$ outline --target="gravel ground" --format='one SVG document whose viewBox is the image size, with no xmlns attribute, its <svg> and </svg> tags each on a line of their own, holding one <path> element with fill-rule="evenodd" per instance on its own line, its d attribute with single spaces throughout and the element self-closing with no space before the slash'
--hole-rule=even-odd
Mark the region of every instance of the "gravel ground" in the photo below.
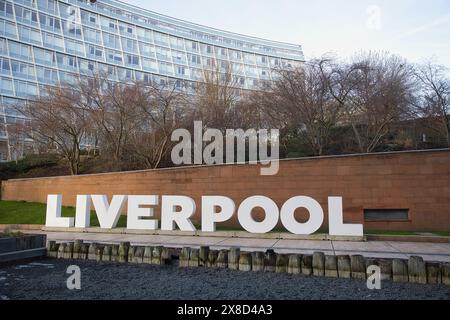
<svg viewBox="0 0 450 320">
<path fill-rule="evenodd" d="M 365 283 L 361 280 L 308 277 L 296 275 L 231 271 L 233 270 L 195 268 L 191 269 L 180 269 L 176 266 L 159 266 L 103 263 L 84 261 L 50 260 L 46 259 L 34 262 L 0 267 L 0 299 L 140 299 L 203 300 L 207 299 L 230 300 L 265 300 L 270 299 L 309 300 L 324 299 L 328 300 L 343 299 L 373 300 L 378 299 L 433 299 L 450 300 L 450 286 L 402 284 L 395 284 L 389 281 L 383 281 L 381 290 L 372 291 L 367 289 Z M 81 270 L 81 290 L 72 291 L 67 289 L 66 282 L 69 275 L 66 271 L 69 265 L 78 265 Z"/>
</svg>

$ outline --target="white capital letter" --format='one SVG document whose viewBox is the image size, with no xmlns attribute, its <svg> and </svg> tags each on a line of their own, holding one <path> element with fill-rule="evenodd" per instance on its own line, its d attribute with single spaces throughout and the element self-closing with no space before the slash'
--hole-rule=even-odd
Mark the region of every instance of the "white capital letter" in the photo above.
<svg viewBox="0 0 450 320">
<path fill-rule="evenodd" d="M 303 196 L 299 196 L 290 199 L 284 204 L 281 210 L 281 220 L 285 228 L 292 233 L 300 235 L 310 235 L 319 230 L 323 223 L 324 217 L 324 213 L 322 208 L 320 204 L 315 200 L 309 197 Z M 309 214 L 309 220 L 305 223 L 299 223 L 295 218 L 295 210 L 299 208 L 304 208 L 308 210 Z"/>
<path fill-rule="evenodd" d="M 127 197 L 128 196 L 122 195 L 113 196 L 110 206 L 106 195 L 93 195 L 91 196 L 94 206 L 99 222 L 101 228 L 106 229 L 111 229 L 115 228 L 117 224 L 124 207 Z"/>
<path fill-rule="evenodd" d="M 150 206 L 154 206 L 158 205 L 158 196 L 128 196 L 127 226 L 127 229 L 144 230 L 156 230 L 158 227 L 158 221 L 154 219 L 140 219 L 143 218 L 154 217 L 154 208 L 142 208 L 143 205 Z"/>
<path fill-rule="evenodd" d="M 90 226 L 90 196 L 88 195 L 78 195 L 77 198 L 76 204 L 76 208 L 75 227 L 78 228 L 89 228 Z"/>
<path fill-rule="evenodd" d="M 207 232 L 216 232 L 216 222 L 224 222 L 230 219 L 233 215 L 236 209 L 235 204 L 231 198 L 220 196 L 203 196 L 202 199 L 202 231 Z M 215 211 L 217 207 L 220 207 L 220 212 Z"/>
<path fill-rule="evenodd" d="M 181 231 L 196 231 L 195 227 L 192 223 L 190 219 L 195 213 L 196 207 L 194 200 L 188 197 L 184 196 L 162 196 L 161 219 L 161 229 L 164 231 L 173 231 L 177 224 Z M 177 211 L 177 207 L 181 207 L 181 211 Z"/>
<path fill-rule="evenodd" d="M 255 196 L 244 200 L 239 208 L 238 213 L 238 219 L 240 223 L 244 229 L 251 233 L 255 233 L 262 234 L 267 233 L 273 230 L 277 224 L 279 220 L 279 210 L 277 205 L 274 201 L 269 198 L 262 196 Z M 264 209 L 265 213 L 265 217 L 263 221 L 259 222 L 254 220 L 252 216 L 252 210 L 257 207 Z"/>
<path fill-rule="evenodd" d="M 62 201 L 62 195 L 48 195 L 47 201 L 46 220 L 46 227 L 52 227 L 69 228 L 74 226 L 74 218 L 65 218 L 61 217 Z"/>
<path fill-rule="evenodd" d="M 329 215 L 329 231 L 330 235 L 337 236 L 363 236 L 363 226 L 360 224 L 343 224 L 343 212 L 342 197 L 329 197 L 328 201 Z"/>
</svg>

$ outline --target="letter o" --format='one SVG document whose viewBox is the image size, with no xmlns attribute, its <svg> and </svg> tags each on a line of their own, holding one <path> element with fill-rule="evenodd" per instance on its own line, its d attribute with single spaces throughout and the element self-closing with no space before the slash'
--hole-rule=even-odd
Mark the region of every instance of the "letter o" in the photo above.
<svg viewBox="0 0 450 320">
<path fill-rule="evenodd" d="M 279 209 L 277 205 L 274 201 L 269 198 L 262 196 L 253 196 L 243 201 L 238 210 L 238 219 L 242 227 L 247 231 L 251 233 L 256 233 L 260 234 L 267 233 L 273 230 L 277 224 L 279 220 Z M 261 222 L 255 221 L 252 216 L 252 210 L 257 207 L 264 209 L 265 213 L 265 219 Z"/>
<path fill-rule="evenodd" d="M 309 235 L 314 233 L 319 230 L 323 223 L 324 219 L 324 212 L 321 206 L 317 201 L 312 198 L 304 196 L 300 196 L 289 199 L 284 205 L 281 210 L 281 220 L 285 228 L 289 231 L 294 234 L 301 235 Z M 295 218 L 295 210 L 299 208 L 304 208 L 308 210 L 310 215 L 308 222 L 304 223 L 298 222 Z"/>
</svg>

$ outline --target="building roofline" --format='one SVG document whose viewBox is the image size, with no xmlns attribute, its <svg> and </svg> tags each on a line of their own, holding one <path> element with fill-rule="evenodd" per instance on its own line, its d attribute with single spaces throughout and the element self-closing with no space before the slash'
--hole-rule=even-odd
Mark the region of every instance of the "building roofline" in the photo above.
<svg viewBox="0 0 450 320">
<path fill-rule="evenodd" d="M 247 38 L 249 41 L 254 40 L 254 41 L 267 42 L 267 45 L 273 44 L 274 45 L 278 44 L 278 45 L 293 49 L 298 49 L 303 50 L 302 44 L 297 44 L 279 41 L 267 39 L 259 37 L 242 34 L 204 25 L 197 23 L 192 22 L 182 19 L 163 14 L 144 8 L 131 4 L 125 2 L 120 0 L 102 0 L 105 4 L 109 4 L 113 5 L 116 3 L 124 7 L 128 7 L 129 12 L 134 12 L 133 9 L 136 9 L 143 12 L 148 14 L 157 16 L 170 21 L 175 24 L 177 23 L 184 24 L 188 27 L 210 29 L 209 33 L 216 32 L 223 33 L 231 37 L 240 37 Z M 206 33 L 209 31 L 207 30 L 201 31 Z"/>
</svg>

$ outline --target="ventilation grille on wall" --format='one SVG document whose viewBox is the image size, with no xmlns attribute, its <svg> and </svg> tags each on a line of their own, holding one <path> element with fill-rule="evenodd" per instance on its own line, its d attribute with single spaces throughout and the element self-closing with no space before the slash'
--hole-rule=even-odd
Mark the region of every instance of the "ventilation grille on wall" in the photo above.
<svg viewBox="0 0 450 320">
<path fill-rule="evenodd" d="M 409 220 L 409 209 L 365 209 L 364 212 L 364 219 L 367 221 L 402 221 Z"/>
</svg>

